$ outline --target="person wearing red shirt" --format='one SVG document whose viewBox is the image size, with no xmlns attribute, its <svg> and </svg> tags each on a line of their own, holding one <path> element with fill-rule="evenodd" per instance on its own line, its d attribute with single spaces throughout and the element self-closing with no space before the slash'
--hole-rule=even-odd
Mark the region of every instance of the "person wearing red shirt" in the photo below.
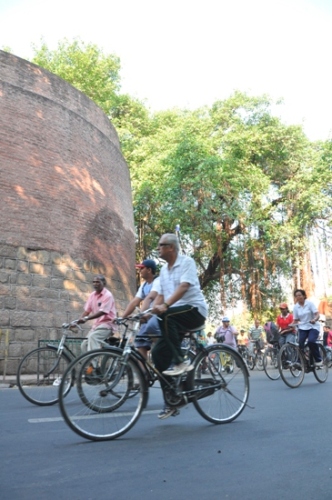
<svg viewBox="0 0 332 500">
<path fill-rule="evenodd" d="M 280 337 L 279 340 L 279 345 L 281 346 L 288 342 L 295 342 L 296 338 L 295 337 L 295 331 L 293 326 L 289 326 L 293 324 L 293 315 L 289 311 L 287 303 L 281 303 L 279 306 L 280 311 L 280 315 L 278 316 L 276 321 L 279 328 Z"/>
<path fill-rule="evenodd" d="M 325 347 L 327 347 L 332 348 L 332 331 L 328 326 L 324 325 L 323 330 L 324 328 L 324 333 L 323 338 L 324 342 L 323 342 Z"/>
</svg>

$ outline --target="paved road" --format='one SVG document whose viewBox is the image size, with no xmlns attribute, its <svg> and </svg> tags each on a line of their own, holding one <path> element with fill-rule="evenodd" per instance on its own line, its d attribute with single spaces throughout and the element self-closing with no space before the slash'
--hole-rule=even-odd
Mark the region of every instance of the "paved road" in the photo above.
<svg viewBox="0 0 332 500">
<path fill-rule="evenodd" d="M 60 414 L 57 406 L 41 408 L 28 403 L 15 388 L 0 389 L 1 437 L 0 500 L 94 500 L 98 498 L 122 500 L 197 500 L 299 500 L 332 500 L 332 464 L 331 401 L 332 377 L 324 384 L 317 383 L 312 374 L 307 374 L 301 388 L 291 390 L 281 380 L 272 382 L 262 373 L 254 370 L 251 374 L 251 391 L 249 402 L 255 409 L 247 408 L 234 423 L 216 427 L 202 419 L 191 405 L 181 411 L 181 415 L 161 422 L 156 417 L 161 405 L 159 389 L 153 390 L 148 407 L 149 413 L 144 415 L 130 432 L 118 440 L 106 442 L 90 442 L 73 433 L 59 418 Z"/>
</svg>

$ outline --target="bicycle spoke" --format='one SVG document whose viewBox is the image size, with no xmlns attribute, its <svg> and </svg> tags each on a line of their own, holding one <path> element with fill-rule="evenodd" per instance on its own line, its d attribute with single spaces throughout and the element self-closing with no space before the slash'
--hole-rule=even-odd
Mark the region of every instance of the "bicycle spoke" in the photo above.
<svg viewBox="0 0 332 500">
<path fill-rule="evenodd" d="M 197 392 L 193 402 L 198 412 L 207 420 L 214 423 L 225 423 L 230 422 L 239 416 L 243 410 L 247 402 L 249 394 L 249 381 L 247 369 L 243 360 L 239 354 L 225 346 L 221 346 L 215 347 L 211 346 L 206 357 L 204 353 L 199 354 L 194 362 L 195 368 L 190 376 L 190 381 L 194 390 L 202 390 L 202 392 Z M 202 366 L 204 362 L 207 369 L 203 370 Z"/>
<path fill-rule="evenodd" d="M 25 398 L 32 403 L 41 406 L 53 405 L 58 402 L 58 392 L 60 383 L 69 364 L 70 360 L 63 352 L 60 358 L 56 348 L 48 347 L 43 347 L 34 350 L 29 353 L 22 359 L 17 372 L 17 383 L 20 391 Z M 72 383 L 72 379 L 69 375 L 65 380 L 63 389 L 65 394 L 69 391 Z"/>
<path fill-rule="evenodd" d="M 68 373 L 75 371 L 77 378 L 77 384 L 67 397 L 63 397 L 61 385 L 60 388 L 60 406 L 61 412 L 66 422 L 75 432 L 84 437 L 93 440 L 108 440 L 117 438 L 129 430 L 135 423 L 139 417 L 147 397 L 146 385 L 140 369 L 134 362 L 129 359 L 124 367 L 121 353 L 97 350 L 87 353 L 73 362 L 68 369 Z M 92 365 L 94 375 L 88 377 L 87 372 Z"/>
</svg>

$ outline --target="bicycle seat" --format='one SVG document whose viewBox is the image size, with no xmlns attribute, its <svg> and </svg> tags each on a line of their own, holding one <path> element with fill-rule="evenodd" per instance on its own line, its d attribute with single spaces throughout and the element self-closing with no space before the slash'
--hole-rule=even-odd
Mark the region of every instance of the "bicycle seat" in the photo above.
<svg viewBox="0 0 332 500">
<path fill-rule="evenodd" d="M 110 336 L 103 341 L 111 346 L 119 346 L 120 342 L 120 339 L 118 337 L 112 336 Z"/>
<path fill-rule="evenodd" d="M 194 333 L 203 330 L 205 328 L 205 324 L 204 324 L 197 327 L 190 329 L 186 329 L 180 332 L 185 334 L 185 336 L 190 336 L 191 333 Z"/>
</svg>

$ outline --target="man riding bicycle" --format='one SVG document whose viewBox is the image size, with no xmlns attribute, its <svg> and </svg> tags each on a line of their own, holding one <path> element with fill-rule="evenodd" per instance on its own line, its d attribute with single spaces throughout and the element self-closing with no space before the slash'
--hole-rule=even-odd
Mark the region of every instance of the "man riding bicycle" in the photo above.
<svg viewBox="0 0 332 500">
<path fill-rule="evenodd" d="M 117 315 L 114 298 L 111 292 L 106 287 L 106 278 L 102 275 L 96 275 L 93 279 L 94 292 L 91 293 L 84 307 L 84 310 L 80 319 L 76 322 L 79 324 L 86 323 L 87 321 L 94 320 L 92 327 L 87 336 L 87 339 L 82 342 L 81 349 L 84 352 L 100 348 L 101 343 L 108 337 L 109 337 L 114 327 L 113 322 Z M 89 375 L 92 375 L 93 367 L 92 367 Z"/>
<path fill-rule="evenodd" d="M 159 256 L 167 262 L 160 271 L 160 292 L 157 297 L 152 312 L 158 315 L 162 337 L 155 346 L 152 352 L 153 360 L 157 369 L 167 376 L 177 376 L 191 369 L 192 365 L 188 365 L 183 362 L 181 343 L 184 335 L 182 331 L 199 327 L 204 324 L 208 311 L 199 283 L 195 262 L 192 258 L 179 254 L 179 241 L 175 234 L 169 233 L 162 236 L 158 244 Z M 158 418 L 165 418 L 177 412 L 176 408 L 171 409 L 165 408 Z M 167 369 L 174 360 L 175 366 L 171 369 Z"/>
</svg>

